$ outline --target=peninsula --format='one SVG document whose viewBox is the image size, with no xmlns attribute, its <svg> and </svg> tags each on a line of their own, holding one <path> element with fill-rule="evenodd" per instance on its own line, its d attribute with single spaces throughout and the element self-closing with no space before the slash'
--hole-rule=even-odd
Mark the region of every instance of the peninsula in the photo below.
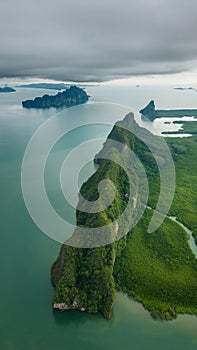
<svg viewBox="0 0 197 350">
<path fill-rule="evenodd" d="M 47 94 L 41 97 L 37 97 L 33 100 L 27 100 L 22 102 L 22 106 L 25 108 L 32 108 L 43 109 L 52 107 L 57 108 L 65 107 L 69 107 L 73 106 L 87 102 L 89 97 L 85 91 L 85 90 L 75 86 L 71 86 L 71 87 L 62 92 L 59 92 L 55 95 L 47 95 Z"/>
<path fill-rule="evenodd" d="M 112 130 L 102 150 L 96 157 L 97 170 L 82 186 L 80 191 L 83 197 L 90 201 L 98 200 L 98 183 L 103 179 L 111 179 L 116 189 L 116 195 L 112 204 L 104 211 L 97 213 L 88 213 L 77 210 L 77 228 L 73 234 L 73 238 L 81 227 L 92 227 L 105 226 L 115 221 L 124 210 L 127 203 L 127 195 L 129 191 L 129 182 L 126 174 L 122 168 L 116 163 L 103 157 L 111 152 L 118 158 L 118 152 L 126 152 L 129 147 L 138 156 L 146 171 L 150 189 L 147 207 L 143 216 L 139 222 L 127 235 L 113 243 L 97 248 L 77 248 L 64 244 L 51 270 L 52 281 L 55 289 L 52 305 L 54 309 L 65 310 L 78 310 L 93 313 L 101 312 L 107 318 L 111 318 L 116 288 L 128 294 L 131 298 L 142 303 L 145 308 L 150 311 L 152 317 L 167 320 L 175 319 L 178 313 L 188 313 L 197 315 L 197 259 L 188 242 L 188 234 L 182 226 L 170 218 L 176 216 L 178 220 L 190 229 L 197 243 L 196 215 L 197 207 L 195 189 L 197 185 L 196 174 L 197 170 L 196 135 L 186 139 L 166 139 L 172 154 L 176 170 L 176 191 L 174 199 L 169 215 L 158 229 L 153 233 L 148 233 L 148 225 L 159 196 L 160 178 L 158 169 L 154 158 L 147 146 L 131 132 L 122 129 L 118 121 Z M 118 141 L 125 146 L 118 150 L 110 146 L 110 138 Z M 122 122 L 127 124 L 128 128 L 131 123 L 135 126 L 133 114 L 129 113 Z M 115 224 L 111 234 L 119 236 L 119 227 Z M 132 197 L 136 192 L 135 180 L 133 181 Z M 138 198 L 135 207 L 141 206 Z"/>
<path fill-rule="evenodd" d="M 197 114 L 197 109 L 184 109 L 164 110 L 157 110 L 155 106 L 155 102 L 152 100 L 151 100 L 148 105 L 144 108 L 140 110 L 141 116 L 142 114 L 142 119 L 144 119 L 152 122 L 157 118 L 181 118 L 186 116 L 190 117 L 195 116 L 196 118 Z"/>
</svg>

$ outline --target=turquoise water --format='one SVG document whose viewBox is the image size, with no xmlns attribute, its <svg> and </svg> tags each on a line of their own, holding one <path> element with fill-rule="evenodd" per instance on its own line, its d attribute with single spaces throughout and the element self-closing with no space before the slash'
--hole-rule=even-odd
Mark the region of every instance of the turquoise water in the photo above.
<svg viewBox="0 0 197 350">
<path fill-rule="evenodd" d="M 61 313 L 53 311 L 51 307 L 51 302 L 53 291 L 50 281 L 50 268 L 57 255 L 61 245 L 43 234 L 34 223 L 28 213 L 23 200 L 20 179 L 21 163 L 26 146 L 33 133 L 40 125 L 54 114 L 54 110 L 43 111 L 35 110 L 29 111 L 21 109 L 21 100 L 45 93 L 45 91 L 19 89 L 16 93 L 0 95 L 0 174 L 1 200 L 0 204 L 1 220 L 0 266 L 1 272 L 0 305 L 0 350 L 60 350 L 64 349 L 71 350 L 107 349 L 162 350 L 167 348 L 178 350 L 192 350 L 197 349 L 197 321 L 196 317 L 184 315 L 171 322 L 162 322 L 154 321 L 140 304 L 128 299 L 127 296 L 117 293 L 112 320 L 107 321 L 100 315 L 87 315 L 86 313 L 72 312 Z M 73 211 L 65 210 L 64 198 L 60 198 L 60 187 L 56 184 L 58 166 L 66 152 L 82 141 L 94 137 L 105 137 L 109 131 L 109 127 L 89 127 L 73 132 L 68 139 L 62 139 L 54 149 L 47 165 L 48 171 L 46 178 L 48 195 L 59 213 L 63 216 L 68 216 L 70 220 L 74 220 Z M 113 89 L 106 93 L 106 87 L 98 87 L 90 90 L 93 99 L 101 99 L 102 95 L 112 101 L 118 96 L 118 103 L 129 104 L 135 108 L 146 103 L 145 91 L 140 96 L 140 87 L 137 91 L 136 105 L 130 102 L 130 93 L 125 94 L 129 87 L 122 91 L 114 89 L 114 98 Z M 188 94 L 184 103 L 179 91 L 174 91 L 179 101 L 175 107 L 184 107 L 191 102 L 192 107 L 193 96 Z M 85 106 L 73 107 L 73 118 L 85 117 L 84 110 Z M 170 102 L 171 90 L 164 88 L 165 99 L 160 88 L 161 101 L 166 100 L 166 107 L 172 107 L 167 105 L 168 97 Z M 80 183 L 92 172 L 93 168 L 91 164 L 82 171 Z M 113 108 L 112 111 L 114 121 L 123 117 L 114 114 Z M 148 95 L 150 90 L 146 90 Z"/>
</svg>

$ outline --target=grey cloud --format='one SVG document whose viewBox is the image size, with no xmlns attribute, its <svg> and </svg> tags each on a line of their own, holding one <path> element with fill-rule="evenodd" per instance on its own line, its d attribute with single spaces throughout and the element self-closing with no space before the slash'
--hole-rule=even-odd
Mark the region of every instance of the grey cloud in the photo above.
<svg viewBox="0 0 197 350">
<path fill-rule="evenodd" d="M 71 1 L 63 0 L 50 1 L 46 0 L 0 0 L 0 30 L 1 34 L 0 41 L 0 77 L 37 77 L 76 81 L 103 81 L 136 75 L 175 73 L 190 70 L 196 67 L 197 59 L 197 41 L 196 37 L 197 27 L 196 15 L 197 11 L 197 0 L 190 0 L 183 2 L 179 0 L 140 0 L 136 1 L 124 0 L 117 2 L 110 0 L 75 0 Z"/>
</svg>

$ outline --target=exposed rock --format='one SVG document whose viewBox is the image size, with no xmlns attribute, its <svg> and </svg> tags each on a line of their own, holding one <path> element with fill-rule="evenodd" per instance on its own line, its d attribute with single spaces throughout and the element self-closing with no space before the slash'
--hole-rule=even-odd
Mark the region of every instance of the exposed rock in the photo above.
<svg viewBox="0 0 197 350">
<path fill-rule="evenodd" d="M 60 311 L 69 310 L 69 307 L 64 303 L 54 303 L 53 306 L 54 309 L 59 309 Z"/>
</svg>

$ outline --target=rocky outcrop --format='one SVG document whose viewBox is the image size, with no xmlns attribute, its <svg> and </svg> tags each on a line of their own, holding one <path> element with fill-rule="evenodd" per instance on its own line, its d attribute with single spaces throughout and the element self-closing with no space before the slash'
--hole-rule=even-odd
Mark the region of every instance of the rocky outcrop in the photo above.
<svg viewBox="0 0 197 350">
<path fill-rule="evenodd" d="M 150 121 L 154 121 L 158 116 L 157 112 L 155 108 L 155 104 L 153 100 L 151 100 L 148 105 L 144 108 L 140 110 L 141 115 L 142 113 L 142 118 L 150 120 Z"/>
</svg>

